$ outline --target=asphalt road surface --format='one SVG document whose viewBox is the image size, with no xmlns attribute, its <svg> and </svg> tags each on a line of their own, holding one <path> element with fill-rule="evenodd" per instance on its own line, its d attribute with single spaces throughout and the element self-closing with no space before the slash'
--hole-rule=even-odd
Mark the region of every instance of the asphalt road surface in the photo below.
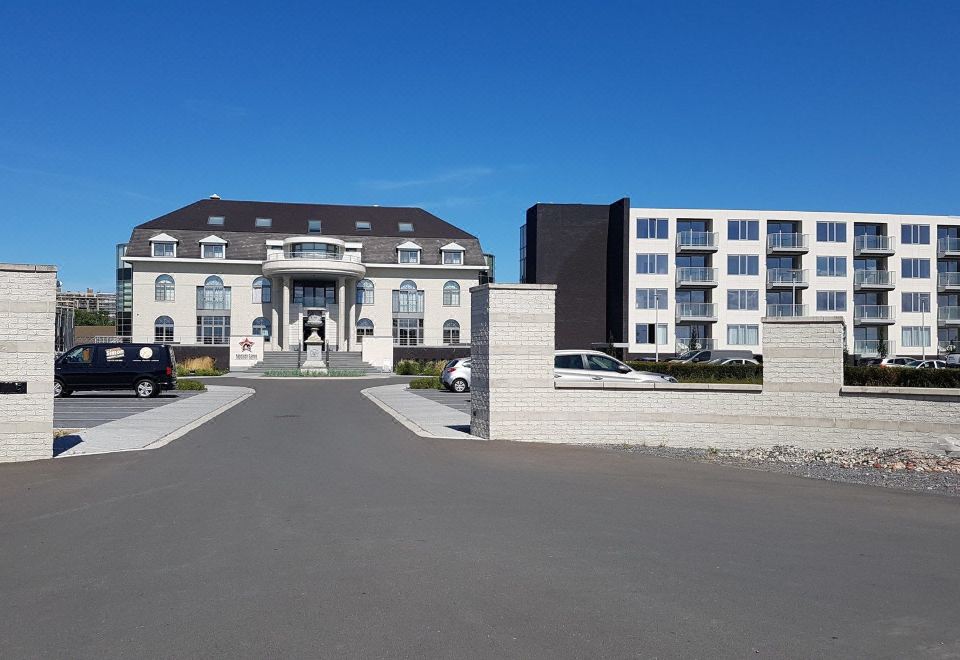
<svg viewBox="0 0 960 660">
<path fill-rule="evenodd" d="M 467 392 L 460 394 L 453 392 L 443 390 L 429 389 L 420 389 L 416 390 L 409 390 L 423 397 L 448 406 L 466 414 L 471 414 L 471 394 Z"/>
<path fill-rule="evenodd" d="M 305 381 L 241 381 L 258 389 L 255 397 L 160 450 L 0 466 L 0 657 L 516 657 L 521 658 L 608 657 L 944 657 L 959 653 L 960 508 L 954 499 L 577 447 L 420 439 L 356 393 L 377 381 Z"/>
<path fill-rule="evenodd" d="M 175 391 L 163 392 L 155 398 L 138 398 L 133 391 L 127 392 L 109 391 L 111 392 L 77 392 L 68 397 L 55 399 L 54 408 L 54 428 L 80 429 L 93 427 L 147 410 L 165 405 L 196 394 L 192 391 Z"/>
</svg>

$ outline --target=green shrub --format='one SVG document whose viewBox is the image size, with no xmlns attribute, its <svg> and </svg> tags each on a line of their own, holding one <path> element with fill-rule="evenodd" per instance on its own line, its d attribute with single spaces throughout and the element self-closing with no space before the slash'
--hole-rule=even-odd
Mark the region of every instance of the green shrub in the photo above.
<svg viewBox="0 0 960 660">
<path fill-rule="evenodd" d="M 878 367 L 874 366 L 862 367 L 847 366 L 844 370 L 844 384 L 862 386 L 908 387 L 960 388 L 960 369 L 921 369 L 897 367 Z"/>
<path fill-rule="evenodd" d="M 207 390 L 206 386 L 201 382 L 189 379 L 177 379 L 177 390 L 182 391 L 198 391 L 202 392 Z"/>
<path fill-rule="evenodd" d="M 762 384 L 762 365 L 711 365 L 704 363 L 652 362 L 630 361 L 628 365 L 637 370 L 671 375 L 680 382 L 697 383 Z"/>
<path fill-rule="evenodd" d="M 409 385 L 410 389 L 440 389 L 443 387 L 439 377 L 432 376 L 430 377 L 426 377 L 416 378 L 410 381 Z"/>
<path fill-rule="evenodd" d="M 415 375 L 419 374 L 419 366 L 416 361 L 410 360 L 399 360 L 394 366 L 395 373 L 399 375 Z"/>
<path fill-rule="evenodd" d="M 399 375 L 412 375 L 439 376 L 448 360 L 413 360 L 405 359 L 397 362 L 394 366 L 394 372 Z"/>
</svg>

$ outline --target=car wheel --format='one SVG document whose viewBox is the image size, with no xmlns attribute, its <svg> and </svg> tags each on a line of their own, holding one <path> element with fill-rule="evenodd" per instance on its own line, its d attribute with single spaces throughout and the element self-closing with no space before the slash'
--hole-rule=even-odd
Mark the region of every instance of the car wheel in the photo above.
<svg viewBox="0 0 960 660">
<path fill-rule="evenodd" d="M 55 379 L 53 392 L 55 398 L 61 398 L 69 396 L 72 392 L 64 387 L 63 383 L 59 379 Z"/>
<path fill-rule="evenodd" d="M 458 378 L 453 381 L 452 386 L 452 390 L 457 393 L 462 393 L 466 392 L 469 388 L 467 383 L 465 379 L 461 378 Z"/>
<path fill-rule="evenodd" d="M 148 398 L 156 396 L 158 392 L 158 389 L 155 383 L 149 379 L 142 379 L 136 383 L 135 388 L 136 395 L 141 398 Z"/>
</svg>

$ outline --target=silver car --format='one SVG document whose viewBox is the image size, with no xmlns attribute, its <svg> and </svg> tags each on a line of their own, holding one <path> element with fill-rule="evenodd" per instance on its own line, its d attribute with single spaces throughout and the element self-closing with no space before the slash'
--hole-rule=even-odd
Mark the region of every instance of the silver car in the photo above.
<svg viewBox="0 0 960 660">
<path fill-rule="evenodd" d="M 565 381 L 599 381 L 626 382 L 677 383 L 676 379 L 671 376 L 657 373 L 636 371 L 627 365 L 599 351 L 583 350 L 563 350 L 555 352 L 555 378 Z"/>
<path fill-rule="evenodd" d="M 457 358 L 449 361 L 445 366 L 441 374 L 441 381 L 448 390 L 459 393 L 469 392 L 471 379 L 471 358 Z"/>
</svg>

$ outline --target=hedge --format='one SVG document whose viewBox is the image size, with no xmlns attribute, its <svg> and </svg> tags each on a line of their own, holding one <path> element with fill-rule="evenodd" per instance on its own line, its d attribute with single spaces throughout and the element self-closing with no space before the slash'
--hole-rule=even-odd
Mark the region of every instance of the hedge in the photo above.
<svg viewBox="0 0 960 660">
<path fill-rule="evenodd" d="M 202 382 L 194 380 L 186 379 L 177 379 L 177 385 L 176 389 L 180 391 L 198 391 L 202 392 L 207 390 L 206 386 Z"/>
<path fill-rule="evenodd" d="M 410 381 L 409 386 L 410 389 L 445 389 L 439 377 L 433 376 L 427 377 L 416 378 Z"/>
<path fill-rule="evenodd" d="M 844 370 L 844 385 L 861 386 L 913 387 L 956 388 L 960 387 L 960 369 L 922 369 L 898 367 L 878 367 L 874 366 L 862 367 L 847 366 Z"/>
<path fill-rule="evenodd" d="M 427 360 L 400 360 L 394 366 L 394 372 L 399 375 L 412 375 L 439 376 L 449 360 L 437 360 L 433 361 Z"/>
<path fill-rule="evenodd" d="M 643 371 L 673 375 L 679 382 L 699 383 L 718 382 L 731 383 L 762 384 L 762 365 L 712 365 L 704 363 L 654 362 L 630 361 L 626 364 L 638 371 Z"/>
</svg>

